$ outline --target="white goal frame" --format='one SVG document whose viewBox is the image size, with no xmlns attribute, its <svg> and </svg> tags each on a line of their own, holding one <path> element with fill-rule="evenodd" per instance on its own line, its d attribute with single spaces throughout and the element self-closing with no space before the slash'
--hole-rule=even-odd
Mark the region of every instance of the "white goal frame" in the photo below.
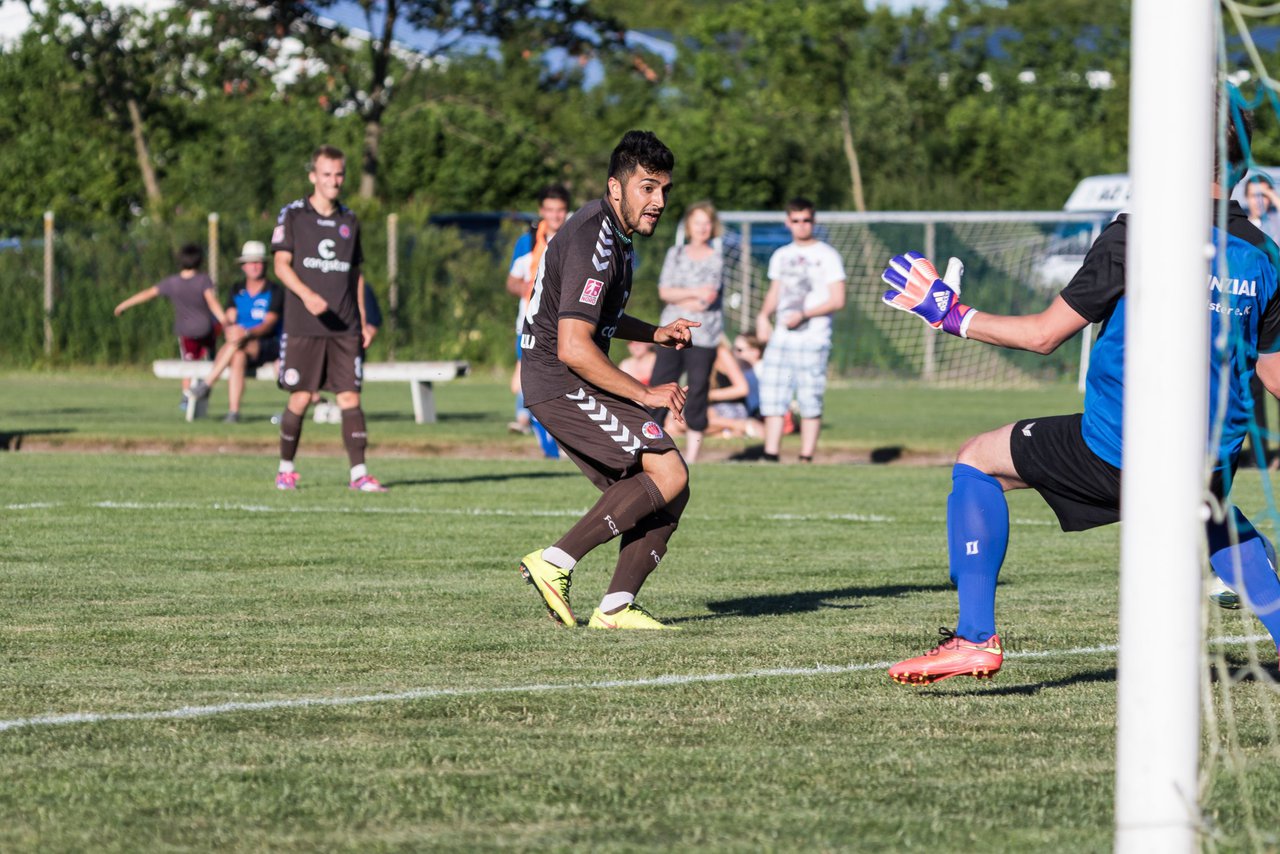
<svg viewBox="0 0 1280 854">
<path fill-rule="evenodd" d="M 1216 37 L 1215 0 L 1134 0 L 1131 19 L 1130 164 L 1132 207 L 1127 249 L 1124 428 L 1120 603 L 1117 717 L 1115 851 L 1189 854 L 1197 849 L 1201 818 L 1198 794 L 1202 640 L 1201 561 L 1204 539 L 1204 486 L 1208 412 L 1206 286 L 1211 229 L 1210 200 Z"/>
</svg>

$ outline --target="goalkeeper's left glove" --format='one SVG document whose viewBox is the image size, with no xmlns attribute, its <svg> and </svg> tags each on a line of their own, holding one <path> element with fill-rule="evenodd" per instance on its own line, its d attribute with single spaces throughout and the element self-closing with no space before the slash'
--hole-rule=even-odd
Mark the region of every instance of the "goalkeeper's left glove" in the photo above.
<svg viewBox="0 0 1280 854">
<path fill-rule="evenodd" d="M 932 327 L 960 337 L 967 337 L 967 328 L 976 310 L 958 301 L 964 269 L 963 263 L 957 258 L 950 258 L 945 278 L 940 279 L 932 262 L 918 253 L 909 252 L 894 257 L 882 274 L 882 279 L 892 287 L 883 294 L 883 301 L 892 307 L 915 314 Z"/>
</svg>

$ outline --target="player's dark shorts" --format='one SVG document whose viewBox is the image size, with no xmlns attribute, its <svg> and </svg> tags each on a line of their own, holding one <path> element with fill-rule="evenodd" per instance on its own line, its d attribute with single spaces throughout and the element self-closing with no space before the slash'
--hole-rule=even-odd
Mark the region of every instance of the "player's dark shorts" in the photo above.
<svg viewBox="0 0 1280 854">
<path fill-rule="evenodd" d="M 273 336 L 265 338 L 258 339 L 257 355 L 247 357 L 246 370 L 252 371 L 265 364 L 279 360 L 281 351 L 280 338 Z"/>
<path fill-rule="evenodd" d="M 640 472 L 642 453 L 674 451 L 676 447 L 673 441 L 652 418 L 649 412 L 635 403 L 586 385 L 572 393 L 530 405 L 530 410 L 538 421 L 555 439 L 568 456 L 599 489 L 603 490 L 620 480 Z"/>
<path fill-rule="evenodd" d="M 1081 531 L 1120 521 L 1121 470 L 1101 459 L 1087 445 L 1082 434 L 1082 414 L 1021 420 L 1014 424 L 1010 439 L 1011 458 L 1019 477 L 1038 492 L 1055 512 L 1064 531 Z M 1221 500 L 1225 497 L 1223 472 L 1221 468 L 1213 472 L 1209 484 L 1209 492 Z M 1234 475 L 1235 465 L 1233 460 L 1229 468 Z"/>
<path fill-rule="evenodd" d="M 182 361 L 195 361 L 211 359 L 216 347 L 216 333 L 212 332 L 209 335 L 197 338 L 179 336 L 179 347 Z"/>
<path fill-rule="evenodd" d="M 280 354 L 281 364 L 278 379 L 279 386 L 287 392 L 324 390 L 334 392 L 360 391 L 362 382 L 363 350 L 359 336 L 324 337 L 318 336 L 290 336 L 286 333 L 280 338 Z"/>
<path fill-rule="evenodd" d="M 1054 511 L 1064 531 L 1080 531 L 1120 521 L 1120 470 L 1098 457 L 1086 444 L 1081 431 L 1082 414 L 1021 420 L 1014 424 L 1010 440 L 1011 458 L 1019 478 L 1037 491 Z"/>
</svg>

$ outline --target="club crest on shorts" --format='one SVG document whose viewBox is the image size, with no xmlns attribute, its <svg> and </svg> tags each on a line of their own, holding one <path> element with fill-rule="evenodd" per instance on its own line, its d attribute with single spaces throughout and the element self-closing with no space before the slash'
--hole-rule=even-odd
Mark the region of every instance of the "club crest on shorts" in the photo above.
<svg viewBox="0 0 1280 854">
<path fill-rule="evenodd" d="M 283 379 L 286 386 L 293 386 L 297 385 L 300 379 L 300 375 L 297 369 L 289 368 L 284 373 Z"/>
<path fill-rule="evenodd" d="M 641 432 L 646 439 L 655 440 L 663 438 L 663 432 L 660 426 L 655 421 L 647 421 L 642 425 Z"/>
<path fill-rule="evenodd" d="M 603 281 L 589 278 L 586 281 L 579 301 L 585 304 L 596 305 L 603 289 Z"/>
</svg>

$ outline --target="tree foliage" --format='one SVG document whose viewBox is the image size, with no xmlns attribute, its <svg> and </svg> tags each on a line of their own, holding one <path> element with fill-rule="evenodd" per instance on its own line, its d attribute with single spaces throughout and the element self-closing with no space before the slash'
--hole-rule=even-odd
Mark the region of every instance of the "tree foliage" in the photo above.
<svg viewBox="0 0 1280 854">
<path fill-rule="evenodd" d="M 1081 176 L 1124 169 L 1127 133 L 1128 8 L 1105 0 L 979 2 L 953 0 L 937 14 L 900 13 L 854 0 L 817 0 L 811 3 L 604 0 L 362 1 L 374 38 L 360 40 L 322 20 L 327 2 L 193 0 L 150 14 L 88 0 L 53 0 L 21 39 L 0 52 L 0 80 L 11 95 L 0 103 L 0 159 L 15 185 L 0 203 L 0 222 L 13 231 L 37 229 L 39 212 L 53 206 L 62 221 L 86 222 L 201 215 L 208 210 L 264 218 L 307 189 L 303 166 L 311 149 L 322 140 L 363 155 L 351 159 L 352 180 L 371 196 L 362 204 L 403 211 L 476 210 L 527 207 L 545 182 L 564 181 L 582 202 L 602 190 L 609 149 L 626 128 L 656 130 L 678 154 L 676 207 L 706 196 L 726 208 L 770 208 L 799 193 L 811 196 L 824 208 L 908 208 L 1057 208 Z M 396 46 L 390 24 L 435 30 L 441 36 L 432 48 L 415 53 Z M 676 57 L 651 53 L 623 33 L 638 28 L 669 42 Z"/>
</svg>

